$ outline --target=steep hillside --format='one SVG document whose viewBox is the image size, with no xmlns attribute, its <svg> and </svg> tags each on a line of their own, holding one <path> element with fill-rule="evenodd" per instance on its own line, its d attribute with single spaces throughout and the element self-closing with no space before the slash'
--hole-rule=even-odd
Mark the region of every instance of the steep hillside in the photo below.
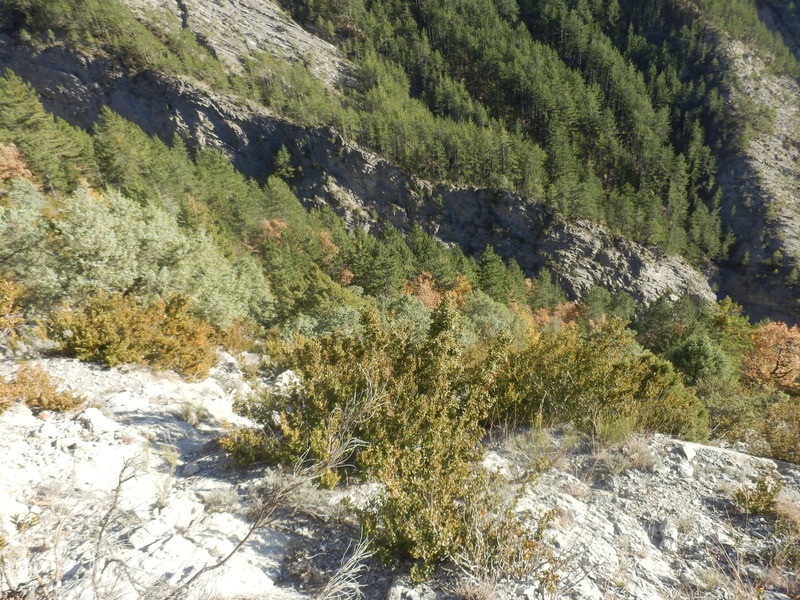
<svg viewBox="0 0 800 600">
<path fill-rule="evenodd" d="M 168 141 L 176 134 L 197 147 L 220 148 L 242 173 L 263 181 L 281 147 L 288 149 L 295 175 L 288 178 L 297 196 L 309 205 L 329 205 L 351 226 L 370 228 L 385 222 L 407 231 L 415 221 L 444 241 L 458 245 L 474 256 L 490 243 L 503 257 L 515 259 L 530 276 L 544 266 L 551 267 L 575 300 L 596 284 L 627 293 L 646 304 L 665 294 L 685 295 L 711 300 L 715 297 L 704 277 L 678 258 L 632 243 L 597 226 L 579 223 L 554 225 L 562 221 L 548 206 L 531 202 L 517 193 L 430 183 L 409 174 L 371 152 L 344 141 L 334 129 L 301 126 L 234 96 L 219 94 L 187 80 L 151 72 L 136 74 L 114 68 L 107 60 L 55 47 L 36 54 L 7 40 L 0 47 L 0 60 L 35 87 L 47 109 L 71 123 L 90 129 L 104 106 L 141 127 L 144 131 Z"/>
<path fill-rule="evenodd" d="M 798 62 L 778 32 L 791 4 L 748 0 L 229 0 L 0 0 L 0 247 L 0 571 L 1 599 L 160 600 L 263 597 L 330 600 L 684 599 L 796 598 L 800 557 L 800 329 L 798 321 Z"/>
<path fill-rule="evenodd" d="M 736 82 L 731 91 L 733 98 L 744 97 L 766 111 L 769 124 L 766 130 L 753 136 L 742 155 L 725 160 L 720 165 L 720 180 L 723 190 L 723 220 L 735 234 L 737 241 L 732 250 L 728 266 L 720 279 L 720 291 L 744 302 L 754 318 L 770 317 L 794 320 L 800 295 L 798 284 L 798 268 L 800 264 L 800 118 L 800 88 L 794 78 L 770 72 L 764 59 L 739 42 L 731 42 L 729 49 Z"/>
<path fill-rule="evenodd" d="M 604 223 L 610 231 L 682 256 L 703 269 L 723 295 L 730 294 L 753 316 L 796 321 L 793 226 L 792 104 L 784 102 L 796 64 L 769 27 L 795 18 L 781 2 L 761 9 L 767 23 L 746 24 L 758 15 L 752 3 L 670 2 L 643 11 L 625 2 L 605 10 L 560 0 L 486 4 L 487 0 L 453 0 L 454 13 L 425 3 L 412 6 L 399 0 L 382 6 L 358 1 L 306 3 L 286 0 L 283 10 L 271 2 L 128 1 L 138 22 L 116 11 L 84 25 L 67 16 L 48 30 L 46 0 L 16 0 L 9 4 L 4 61 L 36 86 L 51 111 L 88 129 L 104 104 L 168 142 L 175 132 L 197 147 L 220 146 L 243 173 L 263 181 L 279 148 L 287 147 L 297 168 L 292 184 L 303 201 L 331 202 L 355 224 L 371 211 L 384 220 L 400 224 L 421 206 L 434 217 L 428 230 L 474 254 L 489 242 L 532 275 L 543 263 L 552 266 L 571 291 L 588 288 L 568 282 L 568 270 L 526 246 L 542 235 L 528 225 L 504 239 L 508 225 L 491 219 L 465 236 L 466 227 L 437 225 L 435 198 L 467 205 L 502 196 L 513 203 L 547 204 L 547 213 Z M 620 287 L 640 299 L 690 289 L 686 285 L 667 281 L 643 294 L 632 284 Z M 372 152 L 389 161 L 379 171 L 386 180 L 376 185 L 363 176 Z M 114 30 L 116 18 L 141 28 L 134 50 Z M 758 92 L 750 79 L 762 59 L 773 70 Z M 268 106 L 277 119 L 254 118 L 252 101 Z M 89 41 L 51 46 L 48 35 Z M 486 54 L 472 42 L 484 38 L 498 51 Z M 401 218 L 393 208 L 410 201 L 417 206 Z M 469 193 L 471 186 L 503 191 Z M 333 127 L 329 133 L 313 132 L 319 125 Z M 58 10 L 77 10 L 64 0 Z M 456 55 L 473 57 L 459 64 Z M 503 60 L 518 66 L 505 70 Z"/>
<path fill-rule="evenodd" d="M 257 0 L 247 0 L 234 3 L 228 2 L 206 2 L 194 0 L 126 0 L 125 2 L 141 20 L 161 23 L 170 21 L 166 14 L 175 17 L 170 26 L 186 28 L 192 31 L 206 48 L 232 72 L 242 72 L 244 59 L 260 52 L 269 52 L 278 58 L 302 63 L 308 67 L 312 74 L 332 89 L 347 82 L 352 76 L 353 67 L 334 46 L 305 31 L 274 3 Z"/>
</svg>

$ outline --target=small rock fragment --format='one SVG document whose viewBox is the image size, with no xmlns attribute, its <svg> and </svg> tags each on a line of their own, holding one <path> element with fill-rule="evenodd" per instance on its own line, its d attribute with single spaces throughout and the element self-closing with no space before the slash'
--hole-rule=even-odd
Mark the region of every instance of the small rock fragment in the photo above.
<svg viewBox="0 0 800 600">
<path fill-rule="evenodd" d="M 115 431 L 120 427 L 117 423 L 104 415 L 96 408 L 88 408 L 77 417 L 86 429 L 95 434 L 101 434 Z"/>
<path fill-rule="evenodd" d="M 661 522 L 659 526 L 659 531 L 661 538 L 660 548 L 666 552 L 675 552 L 678 547 L 678 530 L 674 521 L 670 517 L 665 517 Z"/>
</svg>

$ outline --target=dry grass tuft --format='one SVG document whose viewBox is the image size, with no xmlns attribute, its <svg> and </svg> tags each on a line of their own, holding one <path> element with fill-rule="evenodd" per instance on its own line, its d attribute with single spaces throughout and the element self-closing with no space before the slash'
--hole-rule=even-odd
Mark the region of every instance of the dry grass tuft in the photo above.
<svg viewBox="0 0 800 600">
<path fill-rule="evenodd" d="M 471 579 L 463 579 L 457 583 L 452 592 L 453 595 L 456 600 L 498 600 L 498 595 L 496 586 L 494 582 L 487 580 L 479 580 Z"/>
</svg>

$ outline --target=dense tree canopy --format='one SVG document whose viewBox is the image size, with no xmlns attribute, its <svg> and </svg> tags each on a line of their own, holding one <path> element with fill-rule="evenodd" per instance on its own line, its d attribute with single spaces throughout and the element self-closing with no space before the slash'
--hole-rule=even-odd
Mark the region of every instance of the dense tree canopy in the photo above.
<svg viewBox="0 0 800 600">
<path fill-rule="evenodd" d="M 92 0 L 89 20 L 74 16 L 86 8 L 70 0 L 5 0 L 21 19 L 25 39 L 57 35 L 77 44 L 111 51 L 130 68 L 150 67 L 200 78 L 215 86 L 253 97 L 288 117 L 314 125 L 331 124 L 344 135 L 374 149 L 409 170 L 433 180 L 519 190 L 535 201 L 546 201 L 567 215 L 603 221 L 627 235 L 699 261 L 724 257 L 733 238 L 720 226 L 720 195 L 716 180 L 718 157 L 742 149 L 755 128 L 768 127 L 771 116 L 743 100 L 731 107 L 724 102 L 731 85 L 722 40 L 731 33 L 770 55 L 771 68 L 794 74 L 798 68 L 787 47 L 759 21 L 754 0 L 644 3 L 631 0 L 596 2 L 585 0 L 385 0 L 282 0 L 282 4 L 303 24 L 339 45 L 356 64 L 356 85 L 332 94 L 305 67 L 263 54 L 248 57 L 242 74 L 229 76 L 188 30 L 175 24 L 140 23 L 118 0 Z M 76 139 L 31 161 L 81 151 L 83 141 Z M 56 183 L 75 174 L 49 175 Z"/>
</svg>

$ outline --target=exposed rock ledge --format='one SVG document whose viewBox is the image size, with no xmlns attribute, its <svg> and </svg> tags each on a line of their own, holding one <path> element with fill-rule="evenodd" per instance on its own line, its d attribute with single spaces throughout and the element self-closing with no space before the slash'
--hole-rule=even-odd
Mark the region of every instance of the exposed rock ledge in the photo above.
<svg viewBox="0 0 800 600">
<path fill-rule="evenodd" d="M 103 369 L 73 360 L 51 359 L 33 361 L 73 391 L 84 394 L 91 406 L 73 414 L 44 414 L 37 418 L 19 404 L 1 415 L 0 534 L 6 539 L 0 597 L 11 587 L 21 593 L 36 589 L 40 582 L 60 581 L 59 599 L 113 597 L 93 594 L 92 572 L 96 560 L 117 559 L 98 579 L 98 590 L 116 598 L 164 597 L 168 583 L 175 585 L 231 550 L 248 528 L 245 508 L 255 484 L 278 476 L 270 470 L 247 474 L 235 470 L 212 443 L 224 422 L 237 420 L 230 407 L 234 392 L 247 389 L 236 361 L 225 354 L 208 379 L 195 383 L 137 368 Z M 657 435 L 629 441 L 625 446 L 593 452 L 569 444 L 569 437 L 545 437 L 535 441 L 523 439 L 488 449 L 483 465 L 511 482 L 543 456 L 555 465 L 519 498 L 518 512 L 537 518 L 552 508 L 556 511 L 545 536 L 554 549 L 561 581 L 550 595 L 528 579 L 500 582 L 494 591 L 498 600 L 547 598 L 657 600 L 680 598 L 756 598 L 785 600 L 798 590 L 797 575 L 771 559 L 780 542 L 768 517 L 742 515 L 731 502 L 733 492 L 763 476 L 784 482 L 780 500 L 800 514 L 800 468 L 725 449 L 681 442 Z M 192 597 L 304 599 L 319 593 L 359 532 L 340 501 L 346 496 L 355 504 L 373 495 L 374 487 L 358 485 L 330 492 L 303 490 L 302 510 L 285 510 L 271 527 L 263 529 L 226 564 L 195 589 Z M 452 577 L 442 573 L 427 586 L 411 587 L 401 573 L 371 559 L 362 581 L 367 600 L 413 600 L 454 598 Z M 137 464 L 136 476 L 123 486 L 111 523 L 98 546 L 98 525 L 108 510 L 122 465 L 130 458 Z M 201 406 L 207 411 L 194 426 L 177 417 Z M 0 377 L 15 370 L 14 362 L 0 362 Z"/>
<path fill-rule="evenodd" d="M 164 11 L 175 16 L 175 25 L 189 28 L 208 49 L 232 72 L 241 72 L 242 60 L 260 52 L 269 53 L 278 58 L 308 64 L 311 72 L 332 90 L 338 85 L 348 85 L 354 68 L 333 45 L 307 32 L 281 10 L 277 3 L 267 0 L 122 0 L 140 20 L 157 19 L 163 24 L 159 16 Z"/>
<path fill-rule="evenodd" d="M 800 265 L 800 135 L 797 125 L 800 114 L 800 84 L 789 76 L 771 73 L 767 64 L 758 54 L 742 42 L 732 41 L 726 46 L 733 73 L 736 77 L 731 93 L 733 98 L 744 97 L 775 117 L 771 129 L 753 136 L 743 153 L 720 161 L 719 180 L 723 192 L 721 212 L 724 227 L 732 231 L 736 237 L 727 269 L 723 269 L 720 279 L 721 292 L 732 296 L 748 308 L 748 312 L 753 319 L 771 318 L 794 322 L 800 321 L 800 287 L 797 282 L 797 269 Z"/>
</svg>

